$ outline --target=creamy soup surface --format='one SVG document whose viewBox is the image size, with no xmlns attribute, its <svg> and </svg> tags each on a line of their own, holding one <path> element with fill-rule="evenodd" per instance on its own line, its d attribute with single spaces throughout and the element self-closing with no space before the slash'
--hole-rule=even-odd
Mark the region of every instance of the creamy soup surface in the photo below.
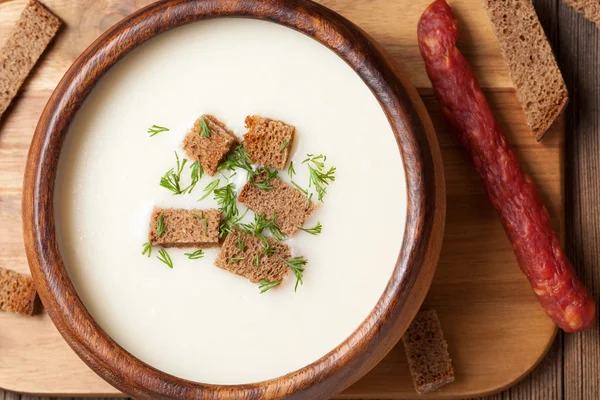
<svg viewBox="0 0 600 400">
<path fill-rule="evenodd" d="M 374 96 L 356 73 L 330 50 L 306 36 L 276 24 L 248 19 L 220 19 L 189 24 L 158 36 L 130 53 L 103 77 L 79 110 L 62 149 L 55 192 L 55 213 L 61 253 L 79 295 L 95 320 L 116 342 L 141 360 L 163 371 L 190 380 L 218 384 L 242 384 L 278 377 L 312 363 L 339 345 L 362 323 L 379 299 L 391 275 L 399 253 L 406 221 L 406 187 L 402 161 L 390 125 Z M 323 225 L 323 232 L 316 237 L 301 231 L 287 241 L 294 254 L 307 258 L 303 284 L 294 292 L 294 276 L 290 273 L 281 286 L 260 295 L 257 285 L 213 265 L 219 249 L 209 249 L 201 260 L 188 260 L 183 249 L 168 249 L 175 267 L 170 269 L 156 258 L 159 248 L 154 248 L 151 259 L 140 254 L 147 237 L 152 207 L 209 208 L 218 206 L 212 197 L 199 201 L 204 187 L 219 176 L 204 176 L 191 194 L 176 196 L 158 184 L 162 175 L 176 164 L 174 151 L 185 158 L 180 142 L 198 117 L 209 112 L 226 123 L 241 138 L 245 132 L 244 117 L 252 113 L 285 121 L 297 127 L 291 158 L 298 173 L 293 180 L 304 187 L 308 186 L 308 170 L 302 163 L 307 153 L 327 155 L 327 165 L 337 167 L 336 180 L 327 188 L 327 194 L 305 226 Z M 155 123 L 171 130 L 150 138 L 146 131 Z M 233 179 L 239 191 L 244 183 L 243 173 Z M 183 183 L 190 182 L 187 165 L 182 176 Z M 279 175 L 289 181 L 286 170 Z"/>
</svg>

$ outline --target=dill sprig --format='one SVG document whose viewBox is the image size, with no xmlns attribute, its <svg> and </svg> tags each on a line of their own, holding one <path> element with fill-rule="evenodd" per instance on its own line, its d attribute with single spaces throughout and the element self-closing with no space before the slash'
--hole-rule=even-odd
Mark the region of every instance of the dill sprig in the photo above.
<svg viewBox="0 0 600 400">
<path fill-rule="evenodd" d="M 163 217 L 163 213 L 161 212 L 158 217 L 156 222 L 157 236 L 159 238 L 165 233 L 167 226 L 167 225 L 164 221 Z"/>
<path fill-rule="evenodd" d="M 160 261 L 167 265 L 168 267 L 172 269 L 173 267 L 173 263 L 171 258 L 168 253 L 165 249 L 161 249 L 159 252 L 159 254 L 157 257 Z"/>
<path fill-rule="evenodd" d="M 290 163 L 288 167 L 288 174 L 290 178 L 293 178 L 293 174 L 294 176 L 296 173 L 295 168 L 294 170 L 294 165 L 293 161 L 290 161 Z"/>
<path fill-rule="evenodd" d="M 194 260 L 199 259 L 204 257 L 204 251 L 201 249 L 199 249 L 191 253 L 183 253 L 189 258 L 187 259 Z"/>
<path fill-rule="evenodd" d="M 284 140 L 284 141 L 281 146 L 280 148 L 280 152 L 284 152 L 282 151 L 289 145 L 289 141 L 288 140 Z"/>
<path fill-rule="evenodd" d="M 277 250 L 272 247 L 263 232 L 267 228 L 276 240 L 281 241 L 286 240 L 286 235 L 283 234 L 275 222 L 276 215 L 274 212 L 272 220 L 267 219 L 261 214 L 255 214 L 254 218 L 254 222 L 239 225 L 242 230 L 249 234 L 257 237 L 263 245 L 263 254 L 271 254 Z"/>
<path fill-rule="evenodd" d="M 296 182 L 292 181 L 291 182 L 293 186 L 294 186 L 304 194 L 307 196 L 309 195 L 309 192 L 305 189 L 299 186 Z"/>
<path fill-rule="evenodd" d="M 213 190 L 214 195 L 214 199 L 216 200 L 219 207 L 224 214 L 226 219 L 230 219 L 237 216 L 239 212 L 237 206 L 237 195 L 234 189 L 234 183 L 230 183 L 222 187 L 217 188 Z"/>
<path fill-rule="evenodd" d="M 188 190 L 188 188 L 182 189 L 180 184 L 181 176 L 182 171 L 188 160 L 184 158 L 181 162 L 177 153 L 175 151 L 176 161 L 176 168 L 169 169 L 161 179 L 159 185 L 171 191 L 176 195 L 183 194 Z"/>
<path fill-rule="evenodd" d="M 278 178 L 278 171 L 274 169 L 272 170 L 267 167 L 263 167 L 256 173 L 258 174 L 255 178 L 253 182 L 255 186 L 264 191 L 270 191 L 273 187 L 270 182 L 274 179 Z"/>
<path fill-rule="evenodd" d="M 242 169 L 248 172 L 248 180 L 249 180 L 255 177 L 257 173 L 252 166 L 252 161 L 249 155 L 246 151 L 242 143 L 240 143 L 226 158 L 218 167 L 219 171 L 225 169 L 235 172 L 236 168 Z"/>
<path fill-rule="evenodd" d="M 237 243 L 236 245 L 239 250 L 243 252 L 245 249 L 245 242 L 242 236 L 240 234 L 237 239 Z"/>
<path fill-rule="evenodd" d="M 261 294 L 266 292 L 275 287 L 281 284 L 281 280 L 279 281 L 272 282 L 265 279 L 262 279 L 260 283 L 258 288 L 259 288 Z"/>
<path fill-rule="evenodd" d="M 204 173 L 204 170 L 199 161 L 196 161 L 190 165 L 191 181 L 191 183 L 186 190 L 188 192 L 186 193 L 191 193 L 200 179 L 201 179 Z"/>
<path fill-rule="evenodd" d="M 292 180 L 291 182 L 293 186 L 294 186 L 304 194 L 307 198 L 306 204 L 306 208 L 307 210 L 310 206 L 312 200 L 313 194 L 313 193 L 308 191 L 308 190 L 301 187 L 298 184 Z"/>
<path fill-rule="evenodd" d="M 218 186 L 220 182 L 220 181 L 218 178 L 207 185 L 203 191 L 204 193 L 204 195 L 196 201 L 200 201 L 208 197 Z"/>
<path fill-rule="evenodd" d="M 326 186 L 335 180 L 335 174 L 336 168 L 332 167 L 325 171 L 325 164 L 326 158 L 323 154 L 315 156 L 309 153 L 307 158 L 303 161 L 303 164 L 307 164 L 309 171 L 309 187 L 314 186 L 318 196 L 318 200 L 322 202 L 326 192 Z"/>
<path fill-rule="evenodd" d="M 300 227 L 299 229 L 313 235 L 317 235 L 321 233 L 322 229 L 322 226 L 320 222 L 317 222 L 317 223 L 314 227 L 310 228 L 304 228 Z"/>
<path fill-rule="evenodd" d="M 192 214 L 195 218 L 202 221 L 204 226 L 204 236 L 208 236 L 207 227 L 207 220 L 205 216 L 204 218 L 204 214 L 200 215 L 196 214 Z"/>
<path fill-rule="evenodd" d="M 223 237 L 226 233 L 230 233 L 233 226 L 237 225 L 241 219 L 245 216 L 245 214 L 238 218 L 239 212 L 237 205 L 237 193 L 235 192 L 233 183 L 230 183 L 225 186 L 214 189 L 214 198 L 217 202 L 219 208 L 223 215 L 222 222 L 220 226 L 220 230 L 219 237 Z"/>
<path fill-rule="evenodd" d="M 241 224 L 241 227 L 248 233 L 255 236 L 259 237 L 263 236 L 263 230 L 268 229 L 273 237 L 279 241 L 282 241 L 286 239 L 286 235 L 282 232 L 275 222 L 276 216 L 274 212 L 272 220 L 265 218 L 263 214 L 255 214 L 254 218 L 254 222 L 246 224 Z"/>
<path fill-rule="evenodd" d="M 258 268 L 259 266 L 260 257 L 258 253 L 256 253 L 254 259 L 254 264 L 255 268 Z"/>
<path fill-rule="evenodd" d="M 244 213 L 241 216 L 237 217 L 233 217 L 229 219 L 223 219 L 223 221 L 220 226 L 219 238 L 223 237 L 226 234 L 228 234 L 232 232 L 233 227 L 238 226 L 239 222 L 244 218 L 248 211 L 248 209 L 246 209 Z"/>
<path fill-rule="evenodd" d="M 245 259 L 245 257 L 231 257 L 230 260 L 231 263 L 235 263 L 236 264 L 240 261 Z"/>
<path fill-rule="evenodd" d="M 148 128 L 147 133 L 151 134 L 150 135 L 150 137 L 152 137 L 162 132 L 169 131 L 169 128 L 164 127 L 156 125 L 151 126 L 153 127 Z"/>
<path fill-rule="evenodd" d="M 306 265 L 307 261 L 304 257 L 300 256 L 296 256 L 288 260 L 281 258 L 281 259 L 293 272 L 296 278 L 296 282 L 294 291 L 296 291 L 299 284 L 303 284 L 303 279 L 304 265 Z"/>
<path fill-rule="evenodd" d="M 209 138 L 211 137 L 211 130 L 207 124 L 203 116 L 200 121 L 200 126 L 199 133 L 202 137 Z"/>
<path fill-rule="evenodd" d="M 143 244 L 143 250 L 141 254 L 143 255 L 147 255 L 148 259 L 149 258 L 151 257 L 152 249 L 152 244 L 151 242 L 147 242 Z"/>
</svg>

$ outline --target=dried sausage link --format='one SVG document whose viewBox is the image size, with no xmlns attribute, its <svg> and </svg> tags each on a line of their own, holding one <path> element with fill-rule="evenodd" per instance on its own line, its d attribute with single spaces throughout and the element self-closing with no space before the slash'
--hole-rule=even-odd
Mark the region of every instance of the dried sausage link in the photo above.
<svg viewBox="0 0 600 400">
<path fill-rule="evenodd" d="M 436 0 L 426 9 L 418 24 L 419 47 L 436 96 L 446 118 L 457 130 L 461 141 L 470 155 L 489 198 L 499 215 L 516 254 L 520 267 L 528 279 L 540 303 L 545 311 L 559 327 L 566 331 L 584 331 L 593 325 L 595 317 L 595 305 L 587 290 L 578 279 L 573 267 L 567 258 L 553 229 L 549 215 L 532 180 L 524 172 L 503 131 L 490 108 L 470 67 L 456 46 L 458 34 L 458 21 L 445 0 Z"/>
</svg>

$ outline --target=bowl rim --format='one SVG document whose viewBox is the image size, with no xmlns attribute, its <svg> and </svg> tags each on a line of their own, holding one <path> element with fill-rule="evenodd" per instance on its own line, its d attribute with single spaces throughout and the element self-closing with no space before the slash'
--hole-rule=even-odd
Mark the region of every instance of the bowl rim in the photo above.
<svg viewBox="0 0 600 400">
<path fill-rule="evenodd" d="M 137 11 L 110 28 L 81 54 L 63 77 L 50 98 L 37 125 L 27 160 L 23 196 L 23 225 L 26 253 L 39 294 L 52 320 L 69 345 L 101 377 L 122 391 L 138 398 L 276 398 L 284 397 L 324 398 L 348 386 L 374 366 L 397 342 L 418 310 L 430 285 L 439 255 L 446 206 L 440 199 L 446 194 L 440 179 L 437 142 L 431 136 L 431 122 L 414 88 L 398 72 L 385 52 L 362 30 L 338 14 L 309 0 L 161 0 Z M 343 342 L 320 359 L 287 375 L 251 384 L 219 385 L 188 381 L 157 370 L 133 356 L 111 339 L 93 319 L 78 296 L 61 258 L 56 237 L 53 206 L 54 188 L 61 146 L 70 124 L 83 101 L 103 74 L 130 51 L 153 37 L 173 28 L 193 22 L 220 17 L 242 17 L 270 21 L 298 31 L 318 41 L 340 56 L 361 78 L 378 100 L 387 117 L 398 144 L 405 171 L 407 191 L 407 220 L 400 252 L 392 276 L 376 305 L 359 327 Z"/>
</svg>

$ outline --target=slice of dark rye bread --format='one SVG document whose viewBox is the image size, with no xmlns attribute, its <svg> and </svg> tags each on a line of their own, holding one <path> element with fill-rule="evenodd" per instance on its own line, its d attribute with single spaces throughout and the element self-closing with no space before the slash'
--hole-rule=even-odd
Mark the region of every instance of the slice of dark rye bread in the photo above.
<svg viewBox="0 0 600 400">
<path fill-rule="evenodd" d="M 586 18 L 593 22 L 600 28 L 600 0 L 562 0 L 567 4 L 581 14 Z"/>
<path fill-rule="evenodd" d="M 301 191 L 278 178 L 275 178 L 267 182 L 273 187 L 269 190 L 264 190 L 257 187 L 253 182 L 256 180 L 264 179 L 265 175 L 261 174 L 254 179 L 246 183 L 238 196 L 238 200 L 256 213 L 263 214 L 265 218 L 271 219 L 275 213 L 275 222 L 281 231 L 291 237 L 304 223 L 314 210 L 314 203 L 307 204 L 307 198 Z"/>
<path fill-rule="evenodd" d="M 454 372 L 441 326 L 435 310 L 426 310 L 418 313 L 405 333 L 402 340 L 416 391 L 421 394 L 436 390 L 445 385 L 454 381 Z"/>
<path fill-rule="evenodd" d="M 280 281 L 287 275 L 289 268 L 282 258 L 286 260 L 292 257 L 289 246 L 274 239 L 270 238 L 266 238 L 270 246 L 275 249 L 275 253 L 263 254 L 264 246 L 261 240 L 257 237 L 249 234 L 238 229 L 233 229 L 224 242 L 215 263 L 218 267 L 245 277 L 252 282 L 257 283 L 264 279 L 273 282 Z M 258 254 L 258 267 L 256 264 L 256 258 Z"/>
<path fill-rule="evenodd" d="M 40 57 L 59 29 L 62 23 L 59 18 L 54 15 L 40 3 L 32 0 L 28 3 L 15 26 L 9 34 L 0 51 L 0 120 L 6 110 Z"/>
<path fill-rule="evenodd" d="M 544 134 L 560 114 L 567 104 L 568 100 L 568 92 L 549 43 L 539 21 L 531 0 L 483 0 L 483 4 L 487 11 L 494 32 L 500 44 L 501 51 L 508 69 L 509 74 L 516 90 L 517 97 L 525 113 L 527 125 L 539 142 Z"/>
<path fill-rule="evenodd" d="M 0 268 L 0 310 L 28 315 L 33 315 L 35 308 L 37 293 L 32 278 L 27 275 L 16 273 L 16 272 Z"/>
<path fill-rule="evenodd" d="M 199 161 L 206 173 L 212 177 L 217 173 L 218 166 L 223 159 L 239 142 L 238 138 L 220 121 L 213 116 L 205 114 L 196 120 L 192 129 L 185 137 L 183 143 L 183 148 L 189 158 L 195 161 Z M 201 128 L 201 122 L 203 118 L 210 131 L 210 137 L 203 136 Z"/>
<path fill-rule="evenodd" d="M 244 146 L 253 163 L 262 165 L 277 169 L 284 169 L 286 166 L 293 140 L 295 131 L 295 127 L 280 121 L 254 115 L 246 117 L 245 124 L 248 131 L 244 136 Z"/>
<path fill-rule="evenodd" d="M 176 247 L 185 248 L 189 247 L 200 248 L 217 247 L 219 244 L 219 231 L 221 215 L 220 211 L 215 209 L 189 209 L 155 208 L 150 221 L 149 241 L 154 245 L 159 245 L 165 247 Z M 166 228 L 162 235 L 158 238 L 158 221 L 161 214 Z"/>
</svg>

